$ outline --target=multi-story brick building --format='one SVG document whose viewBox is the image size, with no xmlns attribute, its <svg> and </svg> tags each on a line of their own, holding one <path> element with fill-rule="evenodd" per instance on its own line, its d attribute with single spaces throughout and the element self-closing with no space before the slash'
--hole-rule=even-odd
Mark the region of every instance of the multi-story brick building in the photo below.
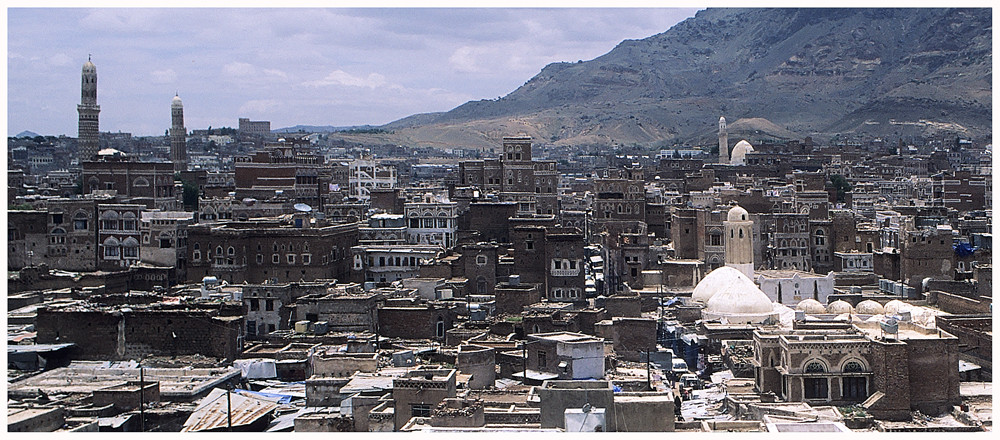
<svg viewBox="0 0 1000 440">
<path fill-rule="evenodd" d="M 140 227 L 140 217 L 145 209 L 145 205 L 131 204 L 99 204 L 97 207 L 99 220 L 97 233 L 98 255 L 97 269 L 111 271 L 125 269 L 140 261 L 141 234 Z"/>
<path fill-rule="evenodd" d="M 455 234 L 457 230 L 457 203 L 449 201 L 436 199 L 432 194 L 428 193 L 413 201 L 404 204 L 404 210 L 406 221 L 406 232 L 407 242 L 411 244 L 430 245 L 437 245 L 447 249 L 455 246 Z"/>
<path fill-rule="evenodd" d="M 173 164 L 166 162 L 140 162 L 123 157 L 103 156 L 105 160 L 82 162 L 83 174 L 83 192 L 88 193 L 104 190 L 112 190 L 117 192 L 118 200 L 123 203 L 142 204 L 148 209 L 159 209 L 165 211 L 175 210 L 179 207 L 175 188 Z"/>
<path fill-rule="evenodd" d="M 771 392 L 788 402 L 805 402 L 815 405 L 855 405 L 864 402 L 868 412 L 879 418 L 909 420 L 912 409 L 934 414 L 947 409 L 960 401 L 958 369 L 958 338 L 939 330 L 923 328 L 908 322 L 899 322 L 897 333 L 884 334 L 878 322 L 864 322 L 846 326 L 838 330 L 754 330 L 755 386 L 763 393 Z"/>
<path fill-rule="evenodd" d="M 584 297 L 584 248 L 586 243 L 581 232 L 575 228 L 563 228 L 534 225 L 515 226 L 511 233 L 514 252 L 514 273 L 519 274 L 521 283 L 536 283 L 541 285 L 542 296 L 552 301 L 581 301 Z"/>
<path fill-rule="evenodd" d="M 208 275 L 233 283 L 289 282 L 302 280 L 309 281 L 319 279 L 349 279 L 351 272 L 351 248 L 358 243 L 358 223 L 332 224 L 320 221 L 312 223 L 306 214 L 297 214 L 295 219 L 270 218 L 195 225 L 188 230 L 188 279 L 197 281 Z"/>
</svg>

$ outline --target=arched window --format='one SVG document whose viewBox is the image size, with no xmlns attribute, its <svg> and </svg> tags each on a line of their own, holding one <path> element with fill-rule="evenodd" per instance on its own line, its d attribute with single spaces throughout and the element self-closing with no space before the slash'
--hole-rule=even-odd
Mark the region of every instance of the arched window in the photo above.
<svg viewBox="0 0 1000 440">
<path fill-rule="evenodd" d="M 230 246 L 227 250 L 227 255 L 232 256 L 235 254 L 235 250 L 234 247 Z"/>
<path fill-rule="evenodd" d="M 854 361 L 849 361 L 844 365 L 843 370 L 846 373 L 857 373 L 864 372 L 864 367 L 860 362 Z"/>
<path fill-rule="evenodd" d="M 76 213 L 73 218 L 74 224 L 74 230 L 86 230 L 88 227 L 88 219 L 87 214 L 81 211 Z"/>
<path fill-rule="evenodd" d="M 805 366 L 805 373 L 821 373 L 826 371 L 825 367 L 822 363 L 818 362 L 811 362 Z"/>
</svg>

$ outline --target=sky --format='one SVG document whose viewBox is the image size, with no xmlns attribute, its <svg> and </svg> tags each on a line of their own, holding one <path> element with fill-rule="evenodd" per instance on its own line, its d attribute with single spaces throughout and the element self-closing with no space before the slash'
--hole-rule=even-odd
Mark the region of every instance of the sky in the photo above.
<svg viewBox="0 0 1000 440">
<path fill-rule="evenodd" d="M 446 111 L 470 100 L 499 98 L 515 90 L 550 63 L 593 59 L 613 49 L 621 40 L 644 38 L 664 31 L 698 11 L 692 8 L 575 8 L 522 9 L 386 8 L 344 9 L 280 8 L 246 9 L 192 8 L 131 9 L 115 8 L 7 8 L 7 133 L 12 136 L 26 130 L 45 135 L 76 136 L 81 70 L 89 55 L 97 68 L 101 131 L 128 132 L 134 135 L 161 135 L 170 125 L 170 102 L 176 92 L 182 99 L 187 130 L 238 125 L 238 117 L 271 121 L 272 128 L 306 125 L 380 125 L 417 113 Z"/>
</svg>

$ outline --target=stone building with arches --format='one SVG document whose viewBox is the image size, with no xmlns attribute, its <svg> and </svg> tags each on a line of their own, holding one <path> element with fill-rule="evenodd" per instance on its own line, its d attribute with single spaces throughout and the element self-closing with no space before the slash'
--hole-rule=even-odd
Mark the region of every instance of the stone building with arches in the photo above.
<svg viewBox="0 0 1000 440">
<path fill-rule="evenodd" d="M 101 270 L 112 271 L 125 269 L 139 262 L 140 258 L 140 217 L 145 208 L 142 204 L 102 204 L 97 206 L 97 216 L 98 220 L 97 243 L 98 247 L 97 258 L 97 268 Z"/>
<path fill-rule="evenodd" d="M 755 386 L 760 393 L 772 393 L 783 401 L 835 406 L 862 405 L 871 415 L 881 419 L 909 419 L 911 410 L 918 410 L 926 414 L 937 414 L 950 410 L 951 406 L 959 403 L 958 338 L 941 330 L 922 327 L 911 322 L 901 321 L 896 334 L 884 332 L 877 322 L 844 323 L 841 327 L 822 329 L 794 329 L 758 328 L 753 332 Z"/>
</svg>

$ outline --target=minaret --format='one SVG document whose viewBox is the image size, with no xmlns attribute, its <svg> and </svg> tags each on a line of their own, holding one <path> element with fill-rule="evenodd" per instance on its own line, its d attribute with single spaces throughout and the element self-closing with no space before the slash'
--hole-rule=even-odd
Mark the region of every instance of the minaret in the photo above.
<svg viewBox="0 0 1000 440">
<path fill-rule="evenodd" d="M 753 250 L 752 234 L 753 230 L 753 222 L 744 208 L 735 205 L 728 211 L 727 220 L 723 222 L 725 233 L 725 265 L 738 270 L 752 280 L 754 279 Z"/>
<path fill-rule="evenodd" d="M 718 137 L 719 141 L 719 164 L 729 164 L 728 141 L 728 136 L 727 132 L 726 121 L 724 117 L 720 117 Z"/>
<path fill-rule="evenodd" d="M 183 120 L 183 105 L 181 99 L 176 94 L 172 100 L 171 109 L 171 118 L 172 122 L 170 130 L 170 155 L 173 166 L 175 172 L 187 171 L 186 136 L 186 131 Z"/>
<path fill-rule="evenodd" d="M 97 79 L 96 68 L 88 55 L 88 61 L 83 65 L 82 72 L 81 102 L 78 106 L 79 119 L 78 124 L 78 157 L 80 162 L 94 160 L 99 150 L 99 116 L 100 108 L 97 104 Z"/>
</svg>

